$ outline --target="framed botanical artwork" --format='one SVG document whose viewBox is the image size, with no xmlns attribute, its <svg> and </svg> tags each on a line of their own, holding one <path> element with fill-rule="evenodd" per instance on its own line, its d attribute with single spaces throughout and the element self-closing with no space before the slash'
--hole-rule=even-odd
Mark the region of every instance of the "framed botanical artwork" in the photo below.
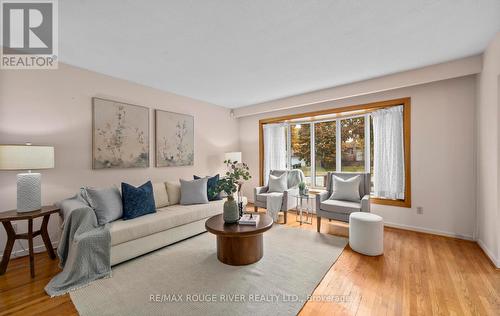
<svg viewBox="0 0 500 316">
<path fill-rule="evenodd" d="M 159 110 L 155 110 L 155 131 L 156 167 L 187 166 L 192 166 L 194 163 L 194 117 L 189 115 Z"/>
<path fill-rule="evenodd" d="M 115 101 L 98 98 L 93 98 L 93 169 L 128 168 L 145 168 L 149 167 L 149 108 Z"/>
</svg>

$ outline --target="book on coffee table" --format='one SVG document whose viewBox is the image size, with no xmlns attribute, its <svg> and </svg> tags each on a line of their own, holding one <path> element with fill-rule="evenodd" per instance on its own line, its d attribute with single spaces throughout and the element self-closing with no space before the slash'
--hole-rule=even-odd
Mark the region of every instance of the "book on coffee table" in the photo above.
<svg viewBox="0 0 500 316">
<path fill-rule="evenodd" d="M 243 214 L 239 221 L 237 222 L 241 225 L 248 225 L 255 226 L 258 224 L 260 216 L 255 214 Z"/>
</svg>

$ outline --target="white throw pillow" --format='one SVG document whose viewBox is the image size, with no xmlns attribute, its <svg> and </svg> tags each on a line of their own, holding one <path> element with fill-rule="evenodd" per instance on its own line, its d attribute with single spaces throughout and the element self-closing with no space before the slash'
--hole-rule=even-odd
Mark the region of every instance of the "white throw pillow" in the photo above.
<svg viewBox="0 0 500 316">
<path fill-rule="evenodd" d="M 169 201 L 167 193 L 166 185 L 163 181 L 159 183 L 154 183 L 152 184 L 155 203 L 155 207 L 158 208 L 164 207 L 169 205 Z"/>
<path fill-rule="evenodd" d="M 180 203 L 180 199 L 181 193 L 180 188 L 180 184 L 176 183 L 169 182 L 165 182 L 166 186 L 169 203 L 169 205 L 173 205 L 178 204 Z"/>
<path fill-rule="evenodd" d="M 287 188 L 287 174 L 285 173 L 278 177 L 273 175 L 269 175 L 268 188 L 268 193 L 275 192 L 279 193 L 283 193 Z"/>
<path fill-rule="evenodd" d="M 360 199 L 359 187 L 361 179 L 359 175 L 353 177 L 345 180 L 337 176 L 332 175 L 332 194 L 330 198 L 332 200 L 339 200 L 359 202 L 361 198 Z"/>
</svg>

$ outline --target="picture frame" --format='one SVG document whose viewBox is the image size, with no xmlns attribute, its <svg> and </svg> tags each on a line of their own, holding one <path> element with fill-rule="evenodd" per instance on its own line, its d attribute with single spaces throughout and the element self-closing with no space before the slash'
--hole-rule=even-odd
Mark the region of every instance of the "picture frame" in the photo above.
<svg viewBox="0 0 500 316">
<path fill-rule="evenodd" d="M 194 166 L 194 116 L 186 114 L 179 113 L 155 109 L 155 167 L 169 167 Z"/>
<path fill-rule="evenodd" d="M 150 165 L 150 137 L 149 108 L 123 102 L 94 97 L 92 99 L 92 169 L 148 168 Z"/>
</svg>

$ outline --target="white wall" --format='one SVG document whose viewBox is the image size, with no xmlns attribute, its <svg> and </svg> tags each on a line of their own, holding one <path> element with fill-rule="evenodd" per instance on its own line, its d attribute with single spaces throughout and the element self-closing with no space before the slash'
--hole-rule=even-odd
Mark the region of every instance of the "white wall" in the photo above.
<svg viewBox="0 0 500 316">
<path fill-rule="evenodd" d="M 411 138 L 412 209 L 377 205 L 372 205 L 373 212 L 382 215 L 385 221 L 398 226 L 465 238 L 472 239 L 474 234 L 475 208 L 474 127 L 474 111 L 476 100 L 476 75 L 461 77 L 420 85 L 329 102 L 239 118 L 240 140 L 240 148 L 243 153 L 243 159 L 249 164 L 253 178 L 250 183 L 244 185 L 245 194 L 253 201 L 252 188 L 258 185 L 259 170 L 258 151 L 258 123 L 259 119 L 331 108 L 341 107 L 404 97 L 411 97 Z M 424 214 L 420 215 L 416 213 L 416 206 L 424 207 Z"/>
<path fill-rule="evenodd" d="M 102 187 L 118 184 L 123 181 L 138 185 L 149 179 L 155 181 L 176 180 L 181 177 L 190 178 L 194 174 L 202 175 L 215 174 L 223 168 L 222 162 L 226 151 L 234 151 L 238 149 L 238 137 L 237 120 L 230 118 L 228 109 L 203 102 L 146 87 L 141 85 L 59 63 L 59 70 L 22 70 L 0 71 L 0 143 L 24 143 L 29 141 L 35 144 L 55 145 L 55 169 L 42 171 L 42 199 L 44 204 L 50 204 L 75 194 L 82 185 Z M 195 123 L 195 161 L 193 167 L 153 168 L 153 158 L 148 169 L 92 170 L 92 133 L 91 98 L 95 96 L 102 97 L 155 108 L 194 115 Z M 16 171 L 0 171 L 0 212 L 16 208 Z M 52 216 L 50 223 L 50 233 L 52 241 L 57 241 L 59 236 L 57 216 Z M 153 110 L 150 114 L 150 156 L 154 158 L 154 131 Z M 6 240 L 5 230 L 0 228 L 0 252 L 4 248 Z M 27 230 L 25 222 L 18 222 L 20 232 Z M 36 239 L 35 246 L 43 245 L 41 240 Z M 21 250 L 17 241 L 15 251 Z"/>
<path fill-rule="evenodd" d="M 498 33 L 484 53 L 482 73 L 478 77 L 477 132 L 477 212 L 478 243 L 499 268 L 500 266 L 500 167 L 500 143 L 500 133 L 498 124 L 500 117 L 500 84 L 499 80 L 500 72 L 500 33 Z"/>
</svg>

